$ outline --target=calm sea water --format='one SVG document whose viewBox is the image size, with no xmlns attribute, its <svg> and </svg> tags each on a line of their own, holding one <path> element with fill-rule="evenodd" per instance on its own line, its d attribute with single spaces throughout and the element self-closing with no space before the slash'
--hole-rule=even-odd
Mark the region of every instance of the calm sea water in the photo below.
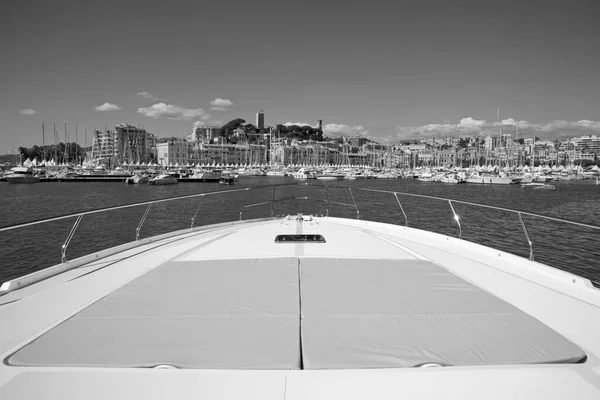
<svg viewBox="0 0 600 400">
<path fill-rule="evenodd" d="M 227 188 L 215 183 L 185 183 L 170 186 L 126 185 L 122 183 L 43 183 L 31 185 L 14 185 L 0 182 L 0 227 L 94 209 L 189 194 L 254 187 L 246 200 L 246 191 L 206 197 L 195 224 L 201 225 L 238 219 L 241 205 L 270 200 L 273 194 L 271 188 L 259 189 L 263 185 L 294 182 L 293 178 L 273 177 L 241 177 L 236 185 Z M 352 204 L 349 189 L 330 187 L 334 185 L 351 187 L 362 219 L 404 224 L 405 219 L 393 195 L 357 190 L 368 188 L 434 196 L 526 211 L 600 226 L 600 188 L 591 181 L 558 181 L 556 190 L 524 190 L 519 186 L 449 185 L 408 180 L 356 180 L 327 182 L 329 199 Z M 524 217 L 535 249 L 536 260 L 600 282 L 600 230 L 593 230 L 530 217 Z M 0 233 L 0 282 L 32 272 L 60 262 L 60 250 L 74 222 L 75 218 Z M 517 214 L 455 204 L 455 210 L 460 216 L 463 239 L 472 241 L 527 257 L 529 250 Z M 71 259 L 111 246 L 135 240 L 135 231 L 146 207 L 139 206 L 83 217 L 66 255 Z M 448 202 L 399 195 L 409 226 L 457 236 L 459 231 Z M 156 204 L 152 208 L 140 234 L 144 237 L 189 227 L 191 218 L 200 205 L 200 198 L 195 198 Z M 326 214 L 326 203 L 315 200 L 284 200 L 293 195 L 326 199 L 325 187 L 278 187 L 274 196 L 282 201 L 276 202 L 274 215 L 302 212 L 316 214 Z M 244 219 L 271 216 L 271 205 L 245 208 Z M 329 204 L 329 216 L 357 217 L 354 207 Z M 314 185 L 323 182 L 308 181 Z"/>
</svg>

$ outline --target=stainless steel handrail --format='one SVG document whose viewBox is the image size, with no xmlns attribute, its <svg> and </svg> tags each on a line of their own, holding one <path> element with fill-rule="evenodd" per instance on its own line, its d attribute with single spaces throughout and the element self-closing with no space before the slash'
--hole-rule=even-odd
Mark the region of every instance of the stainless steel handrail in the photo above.
<svg viewBox="0 0 600 400">
<path fill-rule="evenodd" d="M 245 192 L 247 192 L 239 212 L 239 219 L 243 220 L 243 211 L 249 208 L 271 203 L 270 214 L 273 219 L 275 203 L 288 200 L 310 200 L 324 202 L 326 206 L 326 216 L 329 216 L 329 205 L 334 204 L 354 208 L 356 212 L 356 218 L 359 219 L 360 213 L 352 189 L 361 191 L 370 192 L 392 194 L 396 199 L 404 218 L 404 225 L 408 228 L 408 217 L 398 195 L 448 202 L 459 229 L 458 239 L 462 239 L 462 228 L 459 215 L 454 208 L 454 204 L 458 204 L 479 207 L 517 214 L 530 250 L 529 259 L 534 261 L 534 250 L 533 243 L 529 235 L 523 216 L 527 216 L 557 222 L 569 224 L 600 231 L 600 226 L 592 225 L 534 213 L 458 200 L 417 194 L 366 188 L 331 185 L 303 183 L 286 183 L 200 193 L 140 202 L 117 206 L 108 207 L 61 216 L 8 226 L 0 228 L 0 233 L 34 225 L 78 217 L 61 249 L 61 259 L 63 263 L 67 262 L 66 255 L 66 250 L 74 235 L 76 230 L 84 216 L 110 211 L 124 209 L 146 205 L 147 207 L 136 229 L 136 241 L 140 241 L 140 231 L 153 205 L 173 201 L 201 197 L 200 204 L 191 220 L 191 228 L 193 228 L 196 218 L 202 207 L 206 196 Z M 276 199 L 276 188 L 284 186 L 302 186 L 325 187 L 325 198 L 306 196 L 286 196 Z M 329 187 L 343 189 L 348 189 L 352 200 L 353 204 L 329 200 Z M 272 188 L 271 200 L 246 204 L 252 190 L 264 189 Z"/>
<path fill-rule="evenodd" d="M 356 211 L 357 219 L 359 218 L 359 211 L 351 189 L 352 188 L 346 187 L 349 191 L 353 202 L 352 204 L 334 201 L 329 199 L 328 189 L 328 185 L 317 185 L 306 183 L 296 183 L 292 184 L 278 184 L 272 185 L 273 187 L 272 197 L 270 201 L 264 201 L 247 204 L 246 203 L 250 193 L 250 190 L 255 189 L 264 188 L 264 186 L 260 187 L 249 188 L 248 192 L 239 213 L 239 220 L 241 221 L 243 217 L 243 212 L 246 208 L 250 208 L 271 203 L 271 217 L 273 217 L 274 211 L 274 204 L 278 202 L 289 200 L 311 200 L 324 202 L 326 206 L 326 212 L 325 216 L 328 217 L 329 213 L 329 204 L 334 204 L 351 207 L 354 207 Z M 281 186 L 300 186 L 323 187 L 325 188 L 326 199 L 307 196 L 292 196 L 276 199 L 275 194 L 275 189 Z"/>
<path fill-rule="evenodd" d="M 587 228 L 600 230 L 600 226 L 597 226 L 569 220 L 528 212 L 513 209 L 494 206 L 446 198 L 408 193 L 393 191 L 388 191 L 375 189 L 361 188 L 356 187 L 355 190 L 384 193 L 424 198 L 435 200 L 448 201 L 455 203 L 480 207 L 502 211 L 512 212 L 534 217 L 575 225 L 581 226 Z"/>
<path fill-rule="evenodd" d="M 186 195 L 173 197 L 148 201 L 132 203 L 124 205 L 107 207 L 103 208 L 60 216 L 37 220 L 24 223 L 0 227 L 0 232 L 8 231 L 30 226 L 77 217 L 80 215 L 84 216 L 103 212 L 129 208 L 145 205 L 161 203 L 178 200 L 193 198 L 202 196 L 215 195 L 226 193 L 240 192 L 249 190 L 251 188 L 241 188 L 239 189 L 226 190 Z M 273 185 L 267 185 L 263 187 L 270 187 Z"/>
<path fill-rule="evenodd" d="M 139 241 L 139 237 L 140 231 L 153 205 L 153 203 L 148 205 L 140 221 L 136 230 L 136 241 Z"/>
<path fill-rule="evenodd" d="M 66 256 L 66 251 L 69 244 L 73 237 L 75 232 L 81 221 L 83 217 L 84 216 L 80 214 L 77 218 L 77 219 L 70 232 L 65 242 L 62 247 L 61 254 L 61 260 L 63 264 L 67 261 Z"/>
<path fill-rule="evenodd" d="M 455 211 L 453 203 L 479 207 L 517 214 L 530 250 L 529 260 L 534 261 L 534 250 L 533 243 L 529 235 L 527 227 L 523 218 L 523 215 L 547 220 L 557 222 L 584 227 L 589 229 L 600 230 L 600 226 L 592 225 L 539 214 L 506 208 L 452 199 L 409 193 L 363 188 L 354 188 L 358 190 L 379 193 L 393 194 L 396 198 L 406 221 L 406 226 L 408 226 L 408 221 L 404 210 L 398 198 L 399 195 L 436 200 L 449 202 L 454 218 L 458 225 L 459 229 L 458 239 L 462 239 L 462 228 L 459 216 Z"/>
<path fill-rule="evenodd" d="M 408 227 L 408 219 L 403 207 L 398 197 L 397 193 L 394 193 L 394 195 L 402 212 L 404 216 L 405 222 L 405 227 Z"/>
<path fill-rule="evenodd" d="M 461 239 L 462 237 L 462 226 L 461 226 L 459 217 L 455 211 L 451 200 L 448 200 L 448 202 L 450 206 L 455 219 L 458 225 L 459 229 L 459 234 L 458 238 Z"/>
</svg>

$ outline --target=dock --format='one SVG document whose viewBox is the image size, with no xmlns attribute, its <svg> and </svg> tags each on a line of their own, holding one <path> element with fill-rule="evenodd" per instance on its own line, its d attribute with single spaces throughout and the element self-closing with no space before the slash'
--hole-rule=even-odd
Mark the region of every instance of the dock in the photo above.
<svg viewBox="0 0 600 400">
<path fill-rule="evenodd" d="M 75 176 L 59 178 L 55 177 L 44 177 L 40 179 L 40 182 L 124 182 L 133 175 L 90 175 L 88 176 Z M 204 178 L 192 178 L 185 177 L 181 178 L 177 178 L 180 183 L 185 183 L 208 182 L 218 183 L 220 178 L 216 177 Z"/>
</svg>

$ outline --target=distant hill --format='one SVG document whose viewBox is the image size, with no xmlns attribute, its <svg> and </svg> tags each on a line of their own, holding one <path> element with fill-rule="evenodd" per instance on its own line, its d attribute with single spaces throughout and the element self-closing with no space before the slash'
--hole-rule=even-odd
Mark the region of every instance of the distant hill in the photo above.
<svg viewBox="0 0 600 400">
<path fill-rule="evenodd" d="M 323 141 L 323 133 L 321 129 L 307 125 L 303 126 L 298 126 L 294 125 L 288 126 L 278 124 L 275 128 L 281 137 L 286 137 L 294 139 L 307 140 L 312 140 Z M 233 132 L 236 128 L 242 128 L 246 134 L 251 134 L 259 131 L 252 123 L 247 123 L 243 118 L 236 118 L 223 125 L 220 129 L 221 133 L 220 134 L 229 138 L 230 139 Z"/>
</svg>

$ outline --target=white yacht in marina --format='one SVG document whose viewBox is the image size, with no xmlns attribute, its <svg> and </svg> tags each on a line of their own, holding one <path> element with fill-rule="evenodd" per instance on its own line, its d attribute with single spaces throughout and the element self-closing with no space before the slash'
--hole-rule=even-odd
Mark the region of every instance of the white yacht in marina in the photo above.
<svg viewBox="0 0 600 400">
<path fill-rule="evenodd" d="M 311 171 L 305 168 L 301 168 L 297 171 L 292 173 L 292 176 L 296 179 L 304 180 L 305 179 L 312 179 L 316 178 L 316 175 Z"/>
<path fill-rule="evenodd" d="M 168 185 L 175 184 L 179 183 L 178 179 L 172 175 L 170 174 L 161 174 L 153 178 L 150 178 L 147 183 L 151 185 Z"/>
<path fill-rule="evenodd" d="M 297 200 L 299 209 L 306 209 L 313 184 L 273 185 L 270 217 L 244 220 L 244 212 L 265 202 L 242 204 L 238 221 L 195 227 L 194 222 L 207 196 L 249 195 L 251 187 L 122 206 L 117 208 L 147 207 L 136 231 L 136 241 L 72 260 L 68 258 L 70 242 L 81 220 L 98 210 L 33 223 L 39 225 L 67 219 L 77 220 L 61 251 L 62 263 L 4 283 L 0 288 L 0 399 L 170 399 L 181 398 L 287 400 L 306 399 L 600 399 L 600 291 L 587 279 L 534 261 L 535 245 L 521 216 L 544 217 L 517 211 L 531 254 L 525 258 L 463 240 L 460 216 L 454 210 L 459 201 L 435 198 L 451 212 L 447 223 L 456 225 L 456 238 L 396 224 L 362 220 L 352 191 L 367 190 L 395 200 L 406 219 L 402 196 L 427 196 L 353 188 L 348 189 L 348 203 L 332 201 L 328 196 L 320 200 L 327 208 L 334 203 L 355 213 L 356 219 L 304 213 L 276 217 L 275 209 L 285 201 Z M 143 224 L 153 203 L 196 198 L 200 205 L 188 229 L 143 238 Z M 598 231 L 599 227 L 579 223 L 572 226 Z M 33 224 L 0 228 L 7 233 Z"/>
<path fill-rule="evenodd" d="M 482 175 L 477 173 L 473 174 L 466 178 L 466 183 L 481 184 L 500 184 L 504 185 L 513 184 L 517 184 L 521 182 L 521 177 L 509 176 L 505 174 L 495 175 Z"/>
<path fill-rule="evenodd" d="M 6 181 L 10 183 L 40 183 L 40 176 L 34 173 L 33 169 L 30 167 L 25 167 L 19 166 L 17 167 L 13 167 L 8 173 L 5 177 Z"/>
</svg>

